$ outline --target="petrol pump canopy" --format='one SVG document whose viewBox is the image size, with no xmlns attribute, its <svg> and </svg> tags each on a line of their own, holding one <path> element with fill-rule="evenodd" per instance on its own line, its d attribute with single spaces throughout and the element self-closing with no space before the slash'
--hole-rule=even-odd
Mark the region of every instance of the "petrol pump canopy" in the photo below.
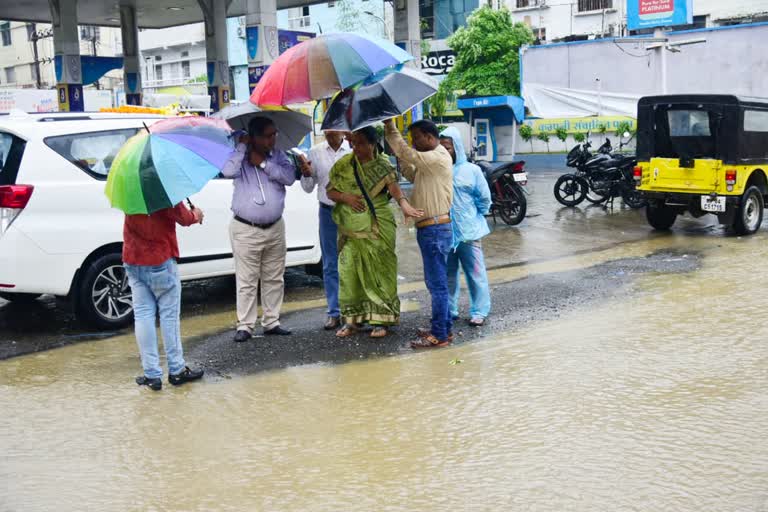
<svg viewBox="0 0 768 512">
<path fill-rule="evenodd" d="M 203 13 L 197 0 L 77 0 L 78 25 L 89 25 L 120 27 L 119 5 L 127 5 L 135 7 L 139 29 L 156 29 L 201 22 L 203 21 Z M 49 0 L 0 0 L 0 20 L 51 23 Z M 231 17 L 245 15 L 247 10 L 247 0 L 229 0 L 227 14 Z M 326 0 L 277 0 L 277 10 L 321 3 Z"/>
<path fill-rule="evenodd" d="M 495 126 L 504 126 L 522 122 L 525 117 L 524 101 L 521 97 L 513 96 L 488 96 L 486 97 L 478 97 L 462 98 L 458 100 L 457 105 L 458 109 L 463 110 L 466 119 L 471 115 L 475 119 L 482 118 L 491 120 Z"/>
</svg>

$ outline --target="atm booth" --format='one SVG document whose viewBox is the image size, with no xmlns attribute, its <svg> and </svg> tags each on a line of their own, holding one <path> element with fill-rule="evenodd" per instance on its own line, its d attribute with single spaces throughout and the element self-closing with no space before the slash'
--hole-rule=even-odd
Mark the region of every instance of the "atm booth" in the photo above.
<svg viewBox="0 0 768 512">
<path fill-rule="evenodd" d="M 513 161 L 515 156 L 517 133 L 517 126 L 524 120 L 525 114 L 523 98 L 514 96 L 491 96 L 487 97 L 472 97 L 459 99 L 456 106 L 464 113 L 464 117 L 470 126 L 470 137 L 476 160 L 497 161 Z"/>
</svg>

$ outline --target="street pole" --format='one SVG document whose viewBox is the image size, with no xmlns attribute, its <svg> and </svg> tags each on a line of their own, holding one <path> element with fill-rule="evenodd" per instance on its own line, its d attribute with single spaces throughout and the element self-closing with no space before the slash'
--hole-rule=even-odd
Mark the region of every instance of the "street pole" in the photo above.
<svg viewBox="0 0 768 512">
<path fill-rule="evenodd" d="M 96 32 L 94 28 L 92 28 L 91 37 L 92 47 L 93 57 L 97 56 L 96 36 Z M 100 84 L 98 78 L 95 83 L 96 90 L 100 90 Z"/>
<path fill-rule="evenodd" d="M 40 64 L 38 48 L 37 42 L 39 38 L 39 36 L 36 30 L 36 24 L 32 24 L 32 36 L 33 50 L 34 60 L 36 75 L 36 85 L 37 89 L 41 89 L 42 85 L 40 69 Z"/>
</svg>

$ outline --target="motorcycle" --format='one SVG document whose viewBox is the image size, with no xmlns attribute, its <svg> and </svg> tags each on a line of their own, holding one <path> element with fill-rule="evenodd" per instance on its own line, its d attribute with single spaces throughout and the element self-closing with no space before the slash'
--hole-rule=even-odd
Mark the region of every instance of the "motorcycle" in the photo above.
<svg viewBox="0 0 768 512">
<path fill-rule="evenodd" d="M 491 212 L 495 222 L 497 213 L 507 225 L 517 225 L 525 218 L 527 207 L 524 187 L 527 183 L 527 174 L 524 168 L 525 161 L 509 162 L 498 162 L 476 161 L 471 154 L 469 161 L 479 166 L 483 172 L 491 192 L 492 201 Z"/>
<path fill-rule="evenodd" d="M 641 208 L 647 205 L 641 193 L 636 190 L 636 184 L 633 177 L 633 169 L 636 163 L 635 157 L 618 154 L 614 154 L 610 140 L 607 139 L 594 156 L 590 151 L 591 142 L 587 141 L 574 147 L 566 156 L 566 166 L 576 168 L 576 172 L 563 175 L 555 182 L 554 193 L 556 200 L 565 206 L 576 206 L 586 199 L 594 204 L 602 204 L 605 209 L 613 206 L 613 202 L 616 197 L 622 197 L 625 204 L 631 208 Z M 620 149 L 627 143 L 621 142 Z"/>
</svg>

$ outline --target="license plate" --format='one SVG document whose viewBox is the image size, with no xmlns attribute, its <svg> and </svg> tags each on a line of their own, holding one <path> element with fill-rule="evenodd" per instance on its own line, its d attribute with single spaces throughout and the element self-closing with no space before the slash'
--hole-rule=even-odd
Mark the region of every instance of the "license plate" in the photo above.
<svg viewBox="0 0 768 512">
<path fill-rule="evenodd" d="M 721 196 L 715 197 L 705 196 L 701 196 L 701 208 L 703 211 L 717 213 L 722 213 L 726 211 L 726 198 Z"/>
<path fill-rule="evenodd" d="M 527 181 L 527 173 L 521 172 L 523 173 L 514 173 L 513 175 L 514 179 L 516 182 L 520 182 Z"/>
</svg>

